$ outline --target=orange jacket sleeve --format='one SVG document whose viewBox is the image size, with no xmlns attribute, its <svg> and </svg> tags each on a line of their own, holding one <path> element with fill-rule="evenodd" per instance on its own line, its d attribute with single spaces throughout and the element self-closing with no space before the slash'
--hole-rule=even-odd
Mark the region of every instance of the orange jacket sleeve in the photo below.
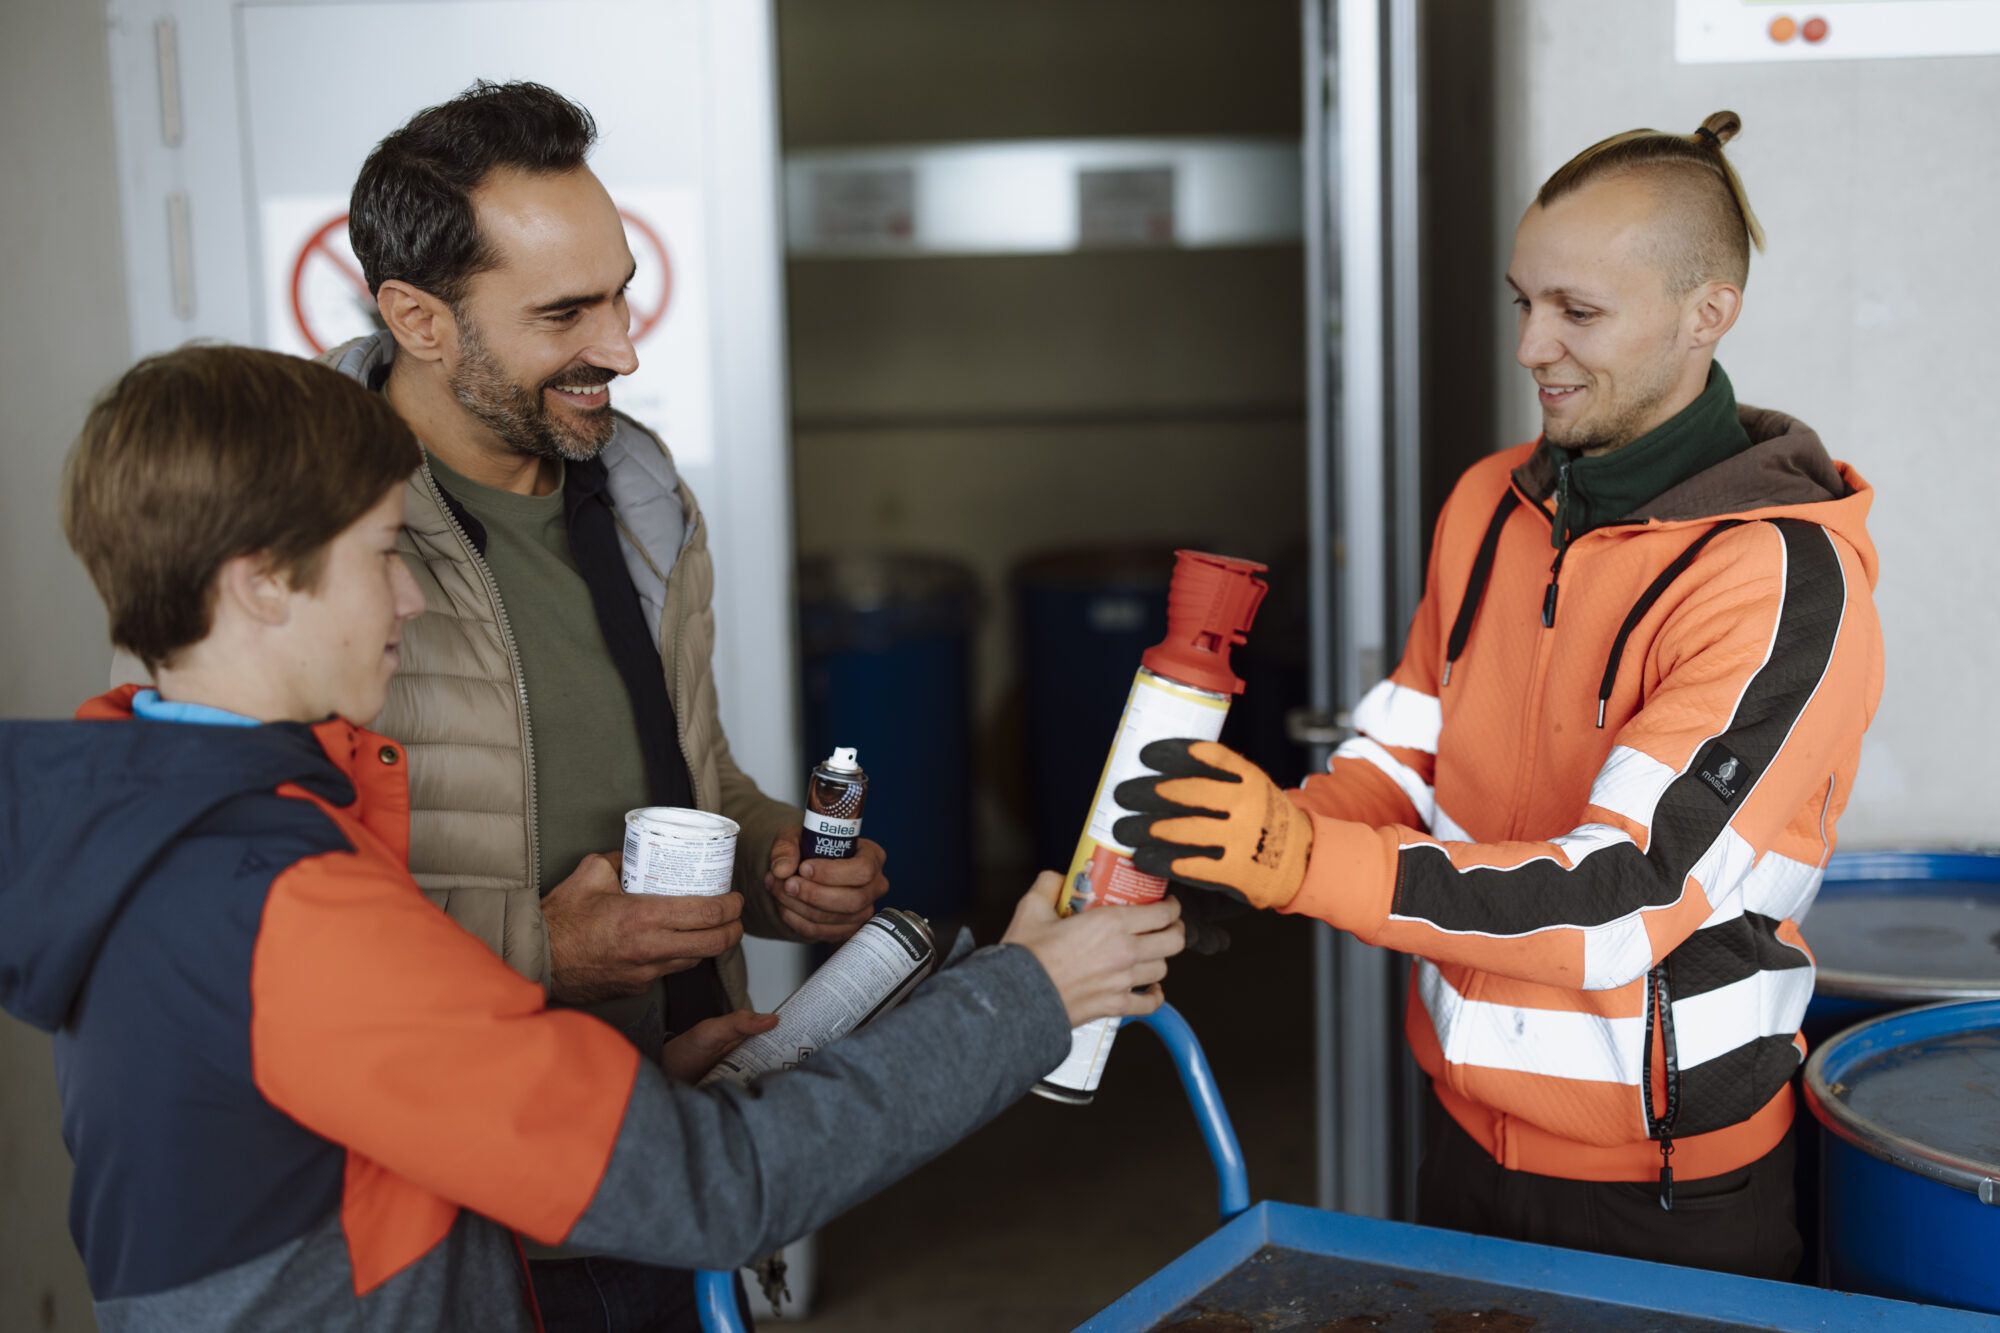
<svg viewBox="0 0 2000 1333">
<path fill-rule="evenodd" d="M 1712 543 L 1701 588 L 1667 623 L 1655 648 L 1664 671 L 1642 709 L 1621 728 L 1575 827 L 1549 841 L 1444 843 L 1409 828 L 1373 826 L 1314 812 L 1314 851 L 1302 888 L 1285 910 L 1318 917 L 1373 944 L 1525 980 L 1577 989 L 1610 989 L 1635 981 L 1708 919 L 1740 911 L 1758 862 L 1803 808 L 1845 789 L 1881 686 L 1881 640 L 1865 572 L 1853 548 L 1817 524 L 1787 519 L 1747 525 Z"/>
<path fill-rule="evenodd" d="M 562 1239 L 583 1213 L 604 1174 L 636 1076 L 638 1052 L 609 1028 L 579 1013 L 547 1010 L 541 988 L 517 975 L 426 900 L 407 875 L 366 853 L 335 853 L 303 859 L 275 879 L 267 900 L 251 970 L 253 1072 L 262 1095 L 302 1125 L 422 1189 L 549 1243 Z"/>
</svg>

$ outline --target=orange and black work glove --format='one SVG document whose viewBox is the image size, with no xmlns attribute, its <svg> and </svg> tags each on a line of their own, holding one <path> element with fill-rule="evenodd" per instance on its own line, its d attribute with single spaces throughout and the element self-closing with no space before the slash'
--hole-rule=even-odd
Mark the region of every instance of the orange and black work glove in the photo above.
<svg viewBox="0 0 2000 1333">
<path fill-rule="evenodd" d="M 1134 849 L 1133 862 L 1143 872 L 1203 888 L 1235 891 L 1257 907 L 1274 908 L 1289 904 L 1303 883 L 1312 843 L 1311 821 L 1261 769 L 1223 745 L 1209 741 L 1163 740 L 1145 745 L 1138 757 L 1157 774 L 1131 779 L 1116 787 L 1113 800 L 1132 813 L 1115 822 L 1113 836 Z"/>
</svg>

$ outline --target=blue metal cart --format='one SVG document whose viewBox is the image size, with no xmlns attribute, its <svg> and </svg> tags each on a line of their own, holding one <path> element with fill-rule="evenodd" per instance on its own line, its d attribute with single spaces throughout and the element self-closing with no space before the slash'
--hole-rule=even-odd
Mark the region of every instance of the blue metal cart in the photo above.
<svg viewBox="0 0 2000 1333">
<path fill-rule="evenodd" d="M 1463 1234 L 1273 1202 L 1251 1204 L 1243 1155 L 1204 1054 L 1185 1020 L 1168 1005 L 1139 1021 L 1164 1041 L 1195 1111 L 1217 1174 L 1221 1228 L 1079 1327 L 1079 1333 L 1138 1333 L 1142 1330 L 1308 1329 L 1451 1330 L 1604 1329 L 1715 1333 L 1728 1329 L 1938 1331 L 2000 1330 L 1999 1317 Z M 705 1327 L 713 1333 L 743 1333 L 735 1307 L 733 1273 L 703 1273 L 697 1279 Z"/>
</svg>

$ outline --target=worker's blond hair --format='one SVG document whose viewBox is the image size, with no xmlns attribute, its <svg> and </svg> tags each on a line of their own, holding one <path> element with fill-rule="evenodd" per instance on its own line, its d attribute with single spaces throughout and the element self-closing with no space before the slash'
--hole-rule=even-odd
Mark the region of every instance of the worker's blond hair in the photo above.
<svg viewBox="0 0 2000 1333">
<path fill-rule="evenodd" d="M 1740 116 L 1726 109 L 1712 114 L 1691 134 L 1675 134 L 1639 128 L 1606 138 L 1577 154 L 1541 186 L 1536 201 L 1543 208 L 1591 183 L 1628 175 L 1644 176 L 1672 215 L 1671 224 L 1662 230 L 1661 261 L 1674 294 L 1681 297 L 1707 281 L 1722 280 L 1741 287 L 1747 280 L 1751 247 L 1762 250 L 1765 239 L 1741 180 L 1722 149 L 1743 128 Z"/>
</svg>

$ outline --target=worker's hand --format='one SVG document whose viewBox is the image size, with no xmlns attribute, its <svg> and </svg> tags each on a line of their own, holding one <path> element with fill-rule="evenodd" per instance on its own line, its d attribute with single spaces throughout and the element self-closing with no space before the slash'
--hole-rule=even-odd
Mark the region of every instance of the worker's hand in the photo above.
<svg viewBox="0 0 2000 1333">
<path fill-rule="evenodd" d="M 1166 959 L 1181 952 L 1185 945 L 1178 902 L 1170 898 L 1146 905 L 1098 907 L 1064 919 L 1055 910 L 1063 878 L 1054 872 L 1043 872 L 1020 902 L 1002 942 L 1022 945 L 1035 955 L 1060 993 L 1072 1027 L 1103 1016 L 1151 1014 L 1164 1000 L 1159 983 L 1167 973 Z"/>
<path fill-rule="evenodd" d="M 761 1014 L 745 1008 L 702 1021 L 665 1042 L 660 1059 L 661 1066 L 669 1076 L 684 1083 L 697 1083 L 722 1059 L 748 1038 L 770 1031 L 780 1022 L 776 1014 Z"/>
<path fill-rule="evenodd" d="M 741 940 L 742 897 L 734 892 L 718 896 L 626 894 L 620 885 L 621 854 L 589 855 L 542 900 L 551 957 L 550 998 L 569 1004 L 584 1004 L 635 994 L 659 977 L 693 967 L 702 960 L 720 955 Z"/>
<path fill-rule="evenodd" d="M 1113 792 L 1116 803 L 1132 813 L 1116 821 L 1112 836 L 1133 850 L 1134 866 L 1147 873 L 1203 888 L 1233 890 L 1258 907 L 1275 908 L 1288 904 L 1302 885 L 1312 845 L 1312 822 L 1261 769 L 1223 745 L 1210 741 L 1162 740 L 1145 745 L 1138 757 L 1156 773 L 1122 782 Z"/>
<path fill-rule="evenodd" d="M 801 860 L 802 827 L 794 826 L 773 839 L 765 884 L 782 922 L 802 939 L 832 943 L 844 942 L 874 915 L 877 901 L 887 893 L 890 884 L 882 870 L 887 855 L 882 847 L 871 839 L 859 838 L 853 858 Z"/>
</svg>

